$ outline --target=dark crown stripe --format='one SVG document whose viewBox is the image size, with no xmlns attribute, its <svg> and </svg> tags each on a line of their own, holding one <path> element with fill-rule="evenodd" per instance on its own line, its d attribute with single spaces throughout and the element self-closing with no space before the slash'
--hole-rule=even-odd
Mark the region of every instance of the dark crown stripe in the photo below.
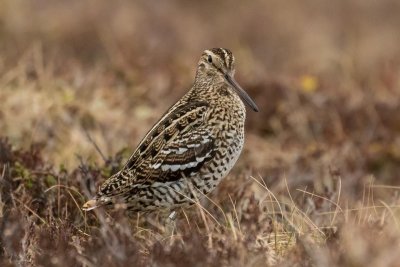
<svg viewBox="0 0 400 267">
<path fill-rule="evenodd" d="M 229 49 L 221 48 L 214 48 L 210 50 L 212 53 L 216 55 L 220 58 L 221 58 L 224 63 L 225 67 L 228 69 L 230 69 L 232 65 L 233 60 L 233 56 L 231 51 Z"/>
</svg>

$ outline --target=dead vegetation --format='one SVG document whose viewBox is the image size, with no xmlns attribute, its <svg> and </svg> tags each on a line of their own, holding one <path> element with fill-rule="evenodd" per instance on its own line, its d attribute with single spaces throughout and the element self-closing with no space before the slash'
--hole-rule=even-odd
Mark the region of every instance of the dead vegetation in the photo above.
<svg viewBox="0 0 400 267">
<path fill-rule="evenodd" d="M 239 1 L 232 6 L 232 1 L 205 1 L 188 3 L 184 1 L 56 1 L 6 1 L 0 3 L 0 265 L 71 266 L 305 266 L 397 266 L 400 261 L 400 176 L 400 62 L 398 1 L 253 1 L 245 4 Z M 120 166 L 157 118 L 186 91 L 192 80 L 197 59 L 203 49 L 216 46 L 230 48 L 237 57 L 237 79 L 256 101 L 261 111 L 258 115 L 249 111 L 245 150 L 233 171 L 209 197 L 194 207 L 179 212 L 174 233 L 170 234 L 164 214 L 141 214 L 128 217 L 118 211 L 101 210 L 85 213 L 79 208 L 100 183 Z M 105 154 L 100 156 L 94 144 Z"/>
</svg>

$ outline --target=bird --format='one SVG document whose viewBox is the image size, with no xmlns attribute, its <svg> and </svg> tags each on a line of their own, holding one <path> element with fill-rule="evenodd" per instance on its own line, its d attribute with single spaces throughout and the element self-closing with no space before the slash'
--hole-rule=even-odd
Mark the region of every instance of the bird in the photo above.
<svg viewBox="0 0 400 267">
<path fill-rule="evenodd" d="M 255 112 L 259 111 L 255 102 L 234 79 L 235 69 L 235 58 L 230 50 L 223 48 L 212 48 L 204 51 L 199 59 L 193 85 L 187 93 L 171 107 L 150 130 L 139 144 L 122 169 L 107 179 L 99 188 L 97 194 L 83 205 L 82 209 L 88 211 L 103 206 L 117 206 L 133 212 L 148 212 L 160 210 L 174 210 L 180 207 L 193 204 L 200 198 L 214 190 L 220 182 L 230 171 L 238 159 L 244 144 L 244 127 L 246 115 L 245 103 Z"/>
</svg>

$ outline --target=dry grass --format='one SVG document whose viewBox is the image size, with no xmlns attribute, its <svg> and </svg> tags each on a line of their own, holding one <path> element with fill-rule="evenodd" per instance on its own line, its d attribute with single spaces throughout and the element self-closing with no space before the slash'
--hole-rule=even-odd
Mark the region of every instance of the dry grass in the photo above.
<svg viewBox="0 0 400 267">
<path fill-rule="evenodd" d="M 398 31 L 400 22 L 398 1 L 253 1 L 245 4 L 239 1 L 232 7 L 232 1 L 205 1 L 189 3 L 182 1 L 53 1 L 0 1 L 0 265 L 75 266 L 125 266 L 134 264 L 149 266 L 398 266 L 400 259 L 400 183 L 400 52 Z M 249 111 L 245 149 L 237 165 L 216 191 L 196 205 L 179 213 L 173 235 L 165 221 L 165 214 L 140 214 L 128 218 L 119 211 L 101 210 L 87 214 L 78 207 L 95 191 L 97 185 L 117 169 L 159 116 L 186 91 L 193 79 L 196 61 L 203 49 L 211 47 L 229 47 L 237 56 L 237 76 L 242 85 L 255 99 L 261 111 L 257 114 Z M 87 132 L 105 155 L 104 160 L 89 139 Z"/>
</svg>

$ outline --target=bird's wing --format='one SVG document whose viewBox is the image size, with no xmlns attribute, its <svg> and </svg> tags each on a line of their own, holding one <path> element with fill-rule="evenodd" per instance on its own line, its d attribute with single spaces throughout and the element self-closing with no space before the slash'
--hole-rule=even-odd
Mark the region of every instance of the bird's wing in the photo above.
<svg viewBox="0 0 400 267">
<path fill-rule="evenodd" d="M 109 178 L 101 187 L 99 192 L 99 196 L 105 195 L 109 196 L 114 195 L 118 195 L 133 185 L 145 184 L 149 185 L 155 182 L 161 182 L 172 181 L 187 177 L 201 168 L 201 166 L 211 158 L 215 149 L 215 138 L 212 133 L 204 127 L 204 118 L 210 108 L 206 102 L 191 102 L 171 110 L 165 114 L 159 122 L 155 125 L 141 142 L 136 150 L 121 171 Z"/>
<path fill-rule="evenodd" d="M 155 157 L 151 158 L 142 165 L 137 168 L 136 172 L 137 182 L 147 183 L 175 181 L 185 177 L 190 177 L 192 173 L 196 173 L 213 155 L 215 151 L 215 139 L 209 131 L 203 127 L 199 127 L 177 135 L 165 145 Z"/>
</svg>

